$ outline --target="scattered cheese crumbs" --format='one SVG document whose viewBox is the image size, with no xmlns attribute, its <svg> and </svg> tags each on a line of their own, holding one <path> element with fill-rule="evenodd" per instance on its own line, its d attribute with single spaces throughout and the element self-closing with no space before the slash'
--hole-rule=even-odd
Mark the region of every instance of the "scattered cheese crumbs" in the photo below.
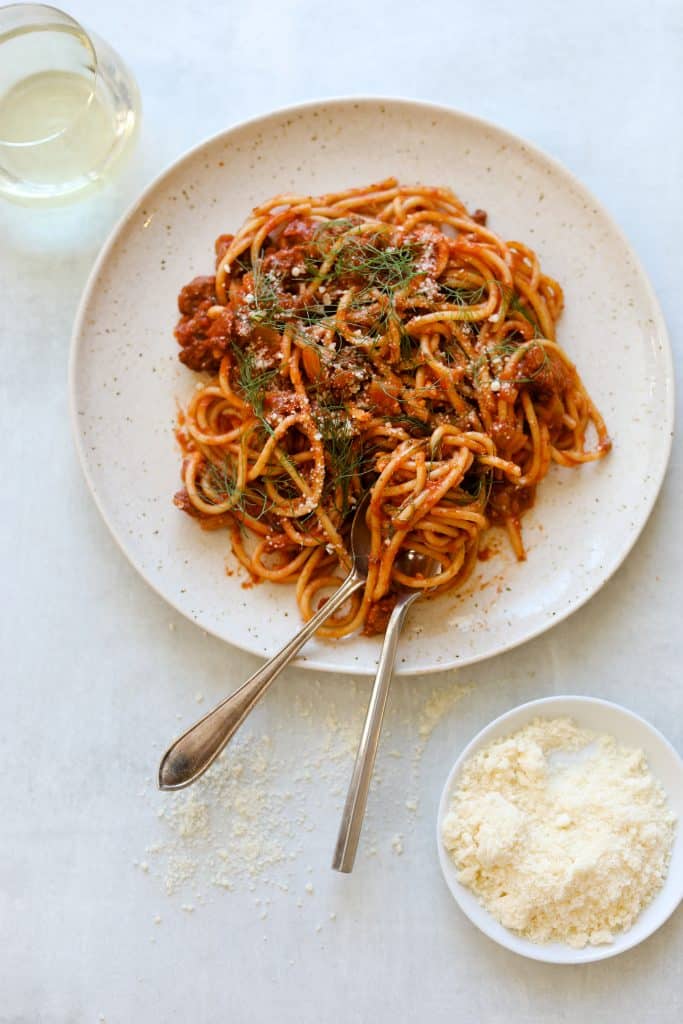
<svg viewBox="0 0 683 1024">
<path fill-rule="evenodd" d="M 140 868 L 144 873 L 148 873 L 149 871 L 149 866 L 148 862 L 144 861 L 139 864 Z"/>
<path fill-rule="evenodd" d="M 199 910 L 208 891 L 269 896 L 301 906 L 302 881 L 294 863 L 308 853 L 303 869 L 312 876 L 310 833 L 333 798 L 342 807 L 366 713 L 368 688 L 351 679 L 333 690 L 329 681 L 297 679 L 297 690 L 273 712 L 273 704 L 258 707 L 224 754 L 190 790 L 170 794 L 146 790 L 152 818 L 159 818 L 158 831 L 145 846 L 150 878 L 159 879 L 168 896 L 188 900 Z M 408 708 L 389 707 L 384 735 L 397 748 L 381 756 L 372 790 L 381 784 L 382 800 L 370 800 L 364 831 L 364 848 L 368 856 L 391 856 L 389 849 L 396 828 L 406 833 L 417 826 L 409 811 L 417 811 L 420 788 L 420 760 L 430 734 L 468 690 L 450 679 L 425 695 L 422 680 L 407 690 Z M 269 900 L 253 906 L 258 915 Z M 405 802 L 405 792 L 415 797 Z"/>
<path fill-rule="evenodd" d="M 170 895 L 176 892 L 187 882 L 193 878 L 197 870 L 197 864 L 194 860 L 184 857 L 170 856 L 168 862 L 165 883 L 166 892 Z"/>
<path fill-rule="evenodd" d="M 676 824 L 661 785 L 651 776 L 643 751 L 619 746 L 614 737 L 581 730 L 568 718 L 537 719 L 510 737 L 494 741 L 466 762 L 449 812 L 442 823 L 442 838 L 457 868 L 459 880 L 473 891 L 483 905 L 506 927 L 535 942 L 562 941 L 576 948 L 613 942 L 615 932 L 627 930 L 660 889 L 666 876 Z"/>
<path fill-rule="evenodd" d="M 336 920 L 336 916 L 337 916 L 335 912 L 331 912 L 329 915 L 330 920 Z"/>
<path fill-rule="evenodd" d="M 195 909 L 194 905 L 190 904 L 182 904 L 181 907 L 182 910 L 188 913 L 193 913 Z"/>
<path fill-rule="evenodd" d="M 471 692 L 471 687 L 458 685 L 451 688 L 434 689 L 423 708 L 419 718 L 419 726 L 418 731 L 421 739 L 426 740 L 430 737 L 435 728 L 447 713 L 465 696 Z"/>
<path fill-rule="evenodd" d="M 195 701 L 198 703 L 202 703 L 204 699 L 204 698 L 203 694 L 199 693 L 198 692 L 195 696 Z"/>
<path fill-rule="evenodd" d="M 312 894 L 313 894 L 314 890 L 314 888 L 311 882 L 310 881 L 306 883 L 305 887 L 304 887 L 307 893 Z"/>
<path fill-rule="evenodd" d="M 317 924 L 315 928 L 316 933 L 317 933 L 321 932 L 322 928 L 322 926 L 321 924 Z"/>
<path fill-rule="evenodd" d="M 404 851 L 402 836 L 401 834 L 396 834 L 393 838 L 391 842 L 391 846 L 393 851 L 396 855 L 402 855 Z"/>
<path fill-rule="evenodd" d="M 158 925 L 162 922 L 162 918 L 161 916 L 157 914 L 153 919 L 154 923 Z"/>
<path fill-rule="evenodd" d="M 171 632 L 175 631 L 176 627 L 176 625 L 172 622 L 168 624 L 168 628 Z"/>
<path fill-rule="evenodd" d="M 500 392 L 501 388 L 501 382 L 497 379 L 491 380 L 490 388 L 492 392 L 496 393 Z"/>
<path fill-rule="evenodd" d="M 183 837 L 199 837 L 208 835 L 210 826 L 208 806 L 192 795 L 183 806 L 182 813 L 170 812 L 171 816 L 175 814 L 179 834 Z"/>
</svg>

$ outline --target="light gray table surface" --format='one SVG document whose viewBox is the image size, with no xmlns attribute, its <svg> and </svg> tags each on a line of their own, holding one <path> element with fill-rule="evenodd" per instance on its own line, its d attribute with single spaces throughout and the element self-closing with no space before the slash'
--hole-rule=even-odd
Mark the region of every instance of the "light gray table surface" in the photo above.
<svg viewBox="0 0 683 1024">
<path fill-rule="evenodd" d="M 210 786 L 198 792 L 188 812 L 154 791 L 152 776 L 165 741 L 257 666 L 257 660 L 209 637 L 174 613 L 136 574 L 114 543 L 89 497 L 75 454 L 68 415 L 66 372 L 71 323 L 89 268 L 114 221 L 150 179 L 189 146 L 238 120 L 308 98 L 347 94 L 397 95 L 434 100 L 492 120 L 539 145 L 574 171 L 615 216 L 644 262 L 661 300 L 680 369 L 683 326 L 681 295 L 683 6 L 675 0 L 632 2 L 377 2 L 319 5 L 306 0 L 241 4 L 73 0 L 70 11 L 120 49 L 138 77 L 144 104 L 142 139 L 127 172 L 106 191 L 71 208 L 39 213 L 0 203 L 3 482 L 2 521 L 3 640 L 0 829 L 0 1022 L 293 1022 L 612 1022 L 666 1024 L 682 1020 L 683 919 L 679 912 L 648 942 L 615 960 L 567 969 L 526 961 L 492 944 L 463 917 L 446 890 L 435 856 L 434 817 L 443 778 L 466 741 L 494 716 L 527 699 L 569 691 L 617 700 L 647 717 L 681 748 L 682 476 L 678 441 L 659 502 L 637 546 L 620 571 L 587 606 L 543 637 L 507 655 L 453 674 L 395 681 L 365 842 L 353 877 L 336 876 L 328 866 L 368 681 L 290 671 L 255 714 L 236 757 L 249 773 L 265 757 L 238 818 L 247 830 L 240 840 Z M 259 836 L 253 876 L 235 864 L 235 842 L 247 860 L 253 836 Z M 439 717 L 435 711 L 459 684 L 471 689 Z M 193 806 L 202 819 L 192 835 L 182 835 Z M 221 857 L 232 874 L 216 885 Z"/>
</svg>

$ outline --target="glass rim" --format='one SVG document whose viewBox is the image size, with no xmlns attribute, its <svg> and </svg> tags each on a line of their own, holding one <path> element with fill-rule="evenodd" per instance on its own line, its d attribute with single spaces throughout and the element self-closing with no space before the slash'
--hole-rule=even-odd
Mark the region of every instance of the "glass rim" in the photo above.
<svg viewBox="0 0 683 1024">
<path fill-rule="evenodd" d="M 0 55 L 4 45 L 13 39 L 28 32 L 33 28 L 43 28 L 47 30 L 59 31 L 61 26 L 56 22 L 53 26 L 47 19 L 42 26 L 38 19 L 40 14 L 58 19 L 64 24 L 77 29 L 90 56 L 92 66 L 88 68 L 88 74 L 82 76 L 90 81 L 90 90 L 82 105 L 59 130 L 50 135 L 19 142 L 7 140 L 0 136 L 0 146 L 19 149 L 42 145 L 55 139 L 68 132 L 90 107 L 95 95 L 97 78 L 99 73 L 99 65 L 96 47 L 90 34 L 81 23 L 66 12 L 54 5 L 34 3 L 14 3 L 0 6 Z M 8 28 L 3 25 L 4 16 L 17 15 L 17 22 Z"/>
</svg>

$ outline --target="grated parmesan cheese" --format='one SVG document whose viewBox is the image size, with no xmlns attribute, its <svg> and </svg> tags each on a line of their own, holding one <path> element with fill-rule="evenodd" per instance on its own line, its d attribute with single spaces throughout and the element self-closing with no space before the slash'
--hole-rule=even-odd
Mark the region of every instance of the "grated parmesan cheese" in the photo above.
<svg viewBox="0 0 683 1024">
<path fill-rule="evenodd" d="M 419 289 L 420 293 L 432 302 L 439 300 L 441 296 L 440 285 L 431 277 L 427 276 L 422 282 Z"/>
<path fill-rule="evenodd" d="M 458 870 L 458 878 L 504 926 L 535 942 L 562 941 L 576 948 L 613 942 L 615 932 L 628 929 L 657 893 L 665 879 L 676 825 L 660 783 L 651 776 L 643 751 L 619 746 L 614 737 L 581 730 L 568 718 L 548 719 L 537 719 L 510 737 L 494 741 L 466 762 L 449 813 L 442 823 L 442 838 Z"/>
</svg>

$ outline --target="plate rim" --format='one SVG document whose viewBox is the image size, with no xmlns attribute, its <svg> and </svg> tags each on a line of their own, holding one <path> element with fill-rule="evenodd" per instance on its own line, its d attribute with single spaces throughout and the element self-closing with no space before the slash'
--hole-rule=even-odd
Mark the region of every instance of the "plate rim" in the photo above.
<svg viewBox="0 0 683 1024">
<path fill-rule="evenodd" d="M 170 596 L 163 592 L 149 574 L 137 565 L 100 499 L 88 465 L 84 442 L 79 431 L 76 386 L 78 357 L 83 339 L 86 314 L 99 275 L 119 237 L 141 207 L 164 180 L 203 149 L 229 137 L 233 132 L 257 126 L 273 118 L 299 114 L 322 106 L 341 107 L 348 104 L 371 105 L 401 105 L 460 119 L 481 130 L 493 132 L 548 164 L 578 192 L 591 202 L 628 252 L 635 273 L 644 287 L 651 306 L 657 336 L 663 340 L 660 356 L 664 363 L 663 384 L 665 395 L 663 428 L 665 433 L 661 462 L 648 499 L 640 508 L 636 528 L 597 587 L 580 596 L 567 608 L 560 609 L 551 620 L 535 625 L 494 652 L 476 654 L 463 660 L 450 660 L 412 667 L 396 664 L 395 675 L 412 676 L 448 671 L 471 665 L 508 652 L 543 634 L 565 620 L 594 597 L 617 572 L 631 552 L 649 519 L 662 487 L 672 449 L 675 409 L 675 379 L 670 335 L 656 292 L 637 253 L 612 215 L 571 170 L 539 147 L 496 123 L 447 105 L 409 97 L 349 94 L 314 99 L 273 109 L 244 120 L 236 121 L 185 150 L 162 169 L 137 195 L 113 225 L 101 247 L 89 273 L 78 303 L 69 344 L 68 378 L 69 416 L 77 454 L 87 486 L 98 510 L 116 544 L 132 567 L 153 591 L 187 620 L 228 645 L 260 658 L 271 657 L 233 639 L 227 640 L 220 632 L 197 621 Z M 320 662 L 303 654 L 292 661 L 294 666 L 314 671 L 371 677 L 375 671 L 345 662 Z"/>
<path fill-rule="evenodd" d="M 610 700 L 594 696 L 568 693 L 533 699 L 511 708 L 497 716 L 480 729 L 467 743 L 450 769 L 438 800 L 436 819 L 436 841 L 439 864 L 444 881 L 454 901 L 471 924 L 493 942 L 519 956 L 536 961 L 564 966 L 575 966 L 610 959 L 631 949 L 648 939 L 666 923 L 683 901 L 683 875 L 679 882 L 677 900 L 640 935 L 628 937 L 636 928 L 638 918 L 627 932 L 617 933 L 616 941 L 611 945 L 587 946 L 579 951 L 558 942 L 544 944 L 525 939 L 501 925 L 486 908 L 482 907 L 482 919 L 475 919 L 459 897 L 460 890 L 469 891 L 451 878 L 454 867 L 441 839 L 441 824 L 450 804 L 450 798 L 454 783 L 466 760 L 488 740 L 497 729 L 514 716 L 522 714 L 527 723 L 534 717 L 555 705 L 568 703 L 580 706 L 597 706 L 607 708 L 609 712 L 631 719 L 669 753 L 683 777 L 683 759 L 675 747 L 659 729 L 636 711 Z M 678 820 L 674 843 L 683 844 L 683 821 Z M 656 898 L 663 893 L 668 880 L 672 876 L 668 875 Z M 525 723 L 519 723 L 511 729 L 523 728 Z M 623 935 L 624 943 L 619 943 L 619 935 Z M 499 928 L 503 928 L 503 935 L 497 934 Z"/>
</svg>

